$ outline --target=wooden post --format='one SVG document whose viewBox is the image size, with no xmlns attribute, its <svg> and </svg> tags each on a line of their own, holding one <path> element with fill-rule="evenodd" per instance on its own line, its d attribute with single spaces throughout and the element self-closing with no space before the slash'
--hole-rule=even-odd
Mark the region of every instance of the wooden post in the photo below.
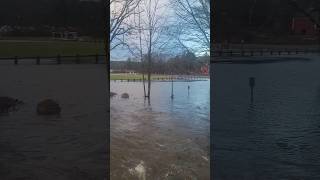
<svg viewBox="0 0 320 180">
<path fill-rule="evenodd" d="M 253 102 L 254 97 L 253 96 L 253 91 L 255 84 L 255 78 L 254 77 L 250 77 L 249 80 L 249 84 L 251 92 L 250 94 L 251 96 L 250 100 L 251 98 L 251 102 Z"/>
<path fill-rule="evenodd" d="M 173 92 L 173 79 L 172 77 L 172 82 L 171 91 L 171 99 L 175 98 L 174 97 Z M 172 72 L 171 75 L 172 76 Z"/>
<path fill-rule="evenodd" d="M 98 64 L 99 56 L 100 55 L 96 54 L 95 59 L 95 64 Z"/>
<path fill-rule="evenodd" d="M 14 64 L 17 65 L 18 63 L 18 57 L 16 55 L 14 59 Z"/>
<path fill-rule="evenodd" d="M 40 63 L 40 57 L 38 55 L 36 59 L 36 64 L 39 65 Z"/>
<path fill-rule="evenodd" d="M 57 64 L 61 64 L 61 56 L 59 54 L 57 57 Z"/>
<path fill-rule="evenodd" d="M 79 56 L 80 55 L 76 54 L 76 64 L 79 64 L 80 63 Z"/>
</svg>

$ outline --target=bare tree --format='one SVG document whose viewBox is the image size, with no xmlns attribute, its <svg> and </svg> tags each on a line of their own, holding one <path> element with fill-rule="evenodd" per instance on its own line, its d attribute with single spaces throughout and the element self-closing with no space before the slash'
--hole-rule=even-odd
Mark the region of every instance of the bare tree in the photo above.
<svg viewBox="0 0 320 180">
<path fill-rule="evenodd" d="M 124 45 L 124 37 L 126 33 L 130 33 L 130 31 L 132 31 L 134 27 L 131 26 L 127 21 L 130 17 L 134 15 L 135 11 L 141 0 L 110 0 L 110 39 L 109 39 L 111 46 L 110 45 L 110 50 L 112 50 L 120 45 Z"/>
<path fill-rule="evenodd" d="M 151 82 L 152 60 L 152 54 L 157 51 L 160 51 L 166 43 L 167 39 L 165 40 L 163 37 L 165 28 L 166 30 L 165 22 L 166 22 L 163 15 L 163 12 L 161 12 L 161 5 L 159 4 L 160 0 L 144 0 L 144 5 L 146 18 L 145 19 L 144 24 L 146 32 L 145 35 L 145 39 L 147 50 L 147 72 L 148 88 L 148 92 L 147 96 L 150 100 L 151 90 Z"/>
<path fill-rule="evenodd" d="M 190 46 L 195 46 L 195 43 L 198 47 L 198 51 L 200 49 L 206 52 L 208 52 L 210 48 L 210 0 L 171 0 L 172 6 L 175 10 L 176 15 L 180 21 L 177 23 L 176 27 L 178 30 L 176 36 L 176 38 L 181 45 L 187 49 L 190 49 Z"/>
<path fill-rule="evenodd" d="M 138 18 L 132 18 L 130 24 L 132 31 L 124 36 L 124 45 L 126 45 L 130 53 L 136 58 L 140 58 L 142 63 L 143 69 L 142 73 L 143 77 L 143 83 L 145 82 L 144 73 L 144 69 L 148 70 L 147 71 L 147 76 L 148 88 L 146 93 L 145 86 L 144 87 L 145 97 L 150 99 L 151 89 L 151 84 L 152 62 L 153 54 L 159 53 L 165 49 L 166 45 L 170 40 L 165 36 L 166 34 L 164 33 L 167 28 L 167 24 L 168 24 L 166 20 L 167 16 L 163 16 L 165 11 L 163 9 L 166 5 L 160 4 L 161 0 L 141 0 L 141 2 L 137 9 L 135 14 Z M 144 60 L 147 60 L 146 67 L 145 66 Z"/>
</svg>

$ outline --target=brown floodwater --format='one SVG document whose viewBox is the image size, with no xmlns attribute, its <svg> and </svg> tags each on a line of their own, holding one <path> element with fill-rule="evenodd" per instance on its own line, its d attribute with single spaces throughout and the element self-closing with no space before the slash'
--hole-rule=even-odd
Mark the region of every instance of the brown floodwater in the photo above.
<svg viewBox="0 0 320 180">
<path fill-rule="evenodd" d="M 111 129 L 111 172 L 110 177 L 112 180 L 123 179 L 137 180 L 196 179 L 205 180 L 210 178 L 209 156 L 210 124 L 209 120 L 210 100 L 209 80 L 205 81 L 181 82 L 174 82 L 174 99 L 170 99 L 171 93 L 171 82 L 153 82 L 150 104 L 143 97 L 143 87 L 141 82 L 111 82 L 111 91 L 119 94 L 111 99 L 111 121 L 110 125 Z M 130 99 L 122 99 L 121 94 L 126 92 L 130 95 Z M 190 86 L 190 90 L 188 92 L 188 86 Z"/>
<path fill-rule="evenodd" d="M 107 174 L 106 139 L 107 120 L 106 101 L 107 96 L 106 91 L 106 70 L 104 64 L 76 65 L 42 65 L 24 64 L 19 62 L 19 65 L 6 64 L 1 60 L 0 71 L 0 96 L 6 96 L 19 99 L 25 103 L 16 110 L 7 114 L 0 114 L 0 180 L 101 180 L 105 179 Z M 37 103 L 46 98 L 50 98 L 55 100 L 61 105 L 61 111 L 60 116 L 41 116 L 36 113 Z"/>
</svg>

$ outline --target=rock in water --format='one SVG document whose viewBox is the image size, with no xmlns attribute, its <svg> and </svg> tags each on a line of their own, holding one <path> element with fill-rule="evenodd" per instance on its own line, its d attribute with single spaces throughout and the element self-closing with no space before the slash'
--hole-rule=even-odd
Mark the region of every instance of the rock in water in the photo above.
<svg viewBox="0 0 320 180">
<path fill-rule="evenodd" d="M 16 110 L 16 106 L 22 104 L 23 104 L 23 102 L 17 99 L 16 99 L 9 97 L 0 97 L 0 113 L 7 113 L 11 110 Z"/>
<path fill-rule="evenodd" d="M 113 97 L 117 95 L 117 93 L 111 92 L 110 93 L 110 97 Z"/>
<path fill-rule="evenodd" d="M 129 98 L 129 94 L 125 93 L 124 92 L 121 96 L 121 97 L 126 99 Z"/>
<path fill-rule="evenodd" d="M 58 103 L 51 99 L 46 99 L 38 103 L 37 108 L 37 113 L 41 115 L 47 115 L 60 114 L 61 110 L 61 109 Z"/>
</svg>

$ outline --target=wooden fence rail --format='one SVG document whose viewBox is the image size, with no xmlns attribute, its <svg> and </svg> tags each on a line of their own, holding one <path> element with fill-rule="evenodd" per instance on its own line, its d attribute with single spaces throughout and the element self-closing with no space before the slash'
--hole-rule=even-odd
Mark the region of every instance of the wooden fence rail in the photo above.
<svg viewBox="0 0 320 180">
<path fill-rule="evenodd" d="M 242 57 L 257 56 L 261 56 L 280 55 L 289 55 L 300 54 L 319 53 L 320 51 L 320 49 L 268 49 L 270 50 L 262 49 L 255 49 L 249 50 L 251 49 L 243 50 L 235 49 L 237 50 L 214 50 L 212 56 L 215 57 L 231 57 L 235 56 Z"/>
<path fill-rule="evenodd" d="M 55 56 L 47 56 L 39 57 L 41 56 L 25 57 L 17 57 L 19 56 L 11 57 L 0 57 L 0 61 L 9 60 L 9 61 L 12 60 L 15 65 L 19 65 L 19 61 L 34 61 L 36 65 L 40 65 L 42 60 L 42 62 L 46 61 L 50 61 L 50 62 L 54 61 L 57 63 L 55 64 L 68 63 L 73 63 L 77 64 L 84 63 L 105 64 L 106 63 L 105 59 L 105 55 L 98 54 L 92 55 L 79 55 L 77 54 L 73 56 L 63 56 L 59 55 Z M 81 60 L 82 58 L 86 58 L 85 60 Z M 102 57 L 102 61 L 101 59 Z"/>
</svg>

